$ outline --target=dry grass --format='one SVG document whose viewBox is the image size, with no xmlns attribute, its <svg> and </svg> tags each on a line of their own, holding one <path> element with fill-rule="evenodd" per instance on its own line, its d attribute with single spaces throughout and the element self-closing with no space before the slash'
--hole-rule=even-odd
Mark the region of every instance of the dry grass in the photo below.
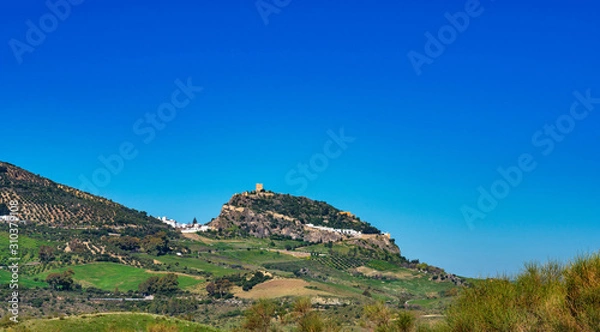
<svg viewBox="0 0 600 332">
<path fill-rule="evenodd" d="M 527 265 L 525 271 L 513 280 L 505 277 L 478 282 L 472 288 L 464 290 L 448 312 L 448 326 L 451 331 L 536 331 L 595 332 L 600 331 L 600 254 L 580 258 L 565 266 L 553 262 L 542 266 L 531 264 Z"/>
<path fill-rule="evenodd" d="M 365 266 L 361 266 L 354 269 L 356 271 L 364 275 L 364 276 L 371 277 L 379 275 L 387 277 L 395 278 L 403 280 L 418 278 L 416 277 L 418 276 L 408 271 L 401 271 L 395 272 L 387 271 L 389 272 L 384 272 Z"/>
<path fill-rule="evenodd" d="M 255 286 L 254 288 L 247 292 L 236 289 L 234 291 L 234 295 L 241 298 L 249 299 L 276 298 L 286 296 L 303 296 L 326 295 L 333 295 L 322 291 L 305 288 L 311 284 L 301 279 L 273 279 Z"/>
</svg>

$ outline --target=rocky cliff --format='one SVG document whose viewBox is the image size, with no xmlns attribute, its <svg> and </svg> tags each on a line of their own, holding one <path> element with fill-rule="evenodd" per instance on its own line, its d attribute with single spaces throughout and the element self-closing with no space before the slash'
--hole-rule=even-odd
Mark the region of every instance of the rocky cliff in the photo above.
<svg viewBox="0 0 600 332">
<path fill-rule="evenodd" d="M 254 191 L 235 195 L 223 206 L 220 215 L 210 222 L 209 226 L 233 235 L 245 235 L 265 238 L 273 235 L 282 236 L 314 243 L 346 241 L 367 248 L 382 249 L 395 254 L 400 254 L 400 250 L 391 238 L 367 222 L 362 221 L 350 213 L 338 209 L 324 202 L 301 197 L 264 191 L 258 192 Z"/>
</svg>

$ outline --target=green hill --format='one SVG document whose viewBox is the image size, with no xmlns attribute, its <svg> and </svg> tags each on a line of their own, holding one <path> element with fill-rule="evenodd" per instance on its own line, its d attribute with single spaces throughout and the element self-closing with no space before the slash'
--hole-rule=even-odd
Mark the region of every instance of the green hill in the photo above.
<svg viewBox="0 0 600 332">
<path fill-rule="evenodd" d="M 145 213 L 131 209 L 107 199 L 87 193 L 71 187 L 56 183 L 51 180 L 32 173 L 6 162 L 0 162 L 0 211 L 5 211 L 7 204 L 12 200 L 18 202 L 19 210 L 18 215 L 20 219 L 35 223 L 48 225 L 53 227 L 74 228 L 86 227 L 98 229 L 111 229 L 132 227 L 149 229 L 154 228 L 168 229 L 156 219 L 149 216 Z"/>
</svg>

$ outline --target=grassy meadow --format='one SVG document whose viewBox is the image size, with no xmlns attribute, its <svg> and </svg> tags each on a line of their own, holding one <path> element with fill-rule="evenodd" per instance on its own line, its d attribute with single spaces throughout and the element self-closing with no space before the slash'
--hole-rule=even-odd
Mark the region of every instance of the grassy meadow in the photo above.
<svg viewBox="0 0 600 332">
<path fill-rule="evenodd" d="M 101 262 L 82 265 L 66 266 L 41 273 L 35 276 L 40 280 L 44 280 L 49 273 L 62 272 L 70 269 L 74 271 L 73 279 L 84 287 L 94 287 L 100 289 L 113 291 L 116 287 L 121 291 L 137 290 L 139 284 L 152 276 L 160 275 L 160 273 L 130 266 L 113 263 Z M 183 290 L 194 288 L 198 285 L 204 283 L 204 279 L 197 277 L 178 275 L 178 281 L 180 286 Z"/>
</svg>

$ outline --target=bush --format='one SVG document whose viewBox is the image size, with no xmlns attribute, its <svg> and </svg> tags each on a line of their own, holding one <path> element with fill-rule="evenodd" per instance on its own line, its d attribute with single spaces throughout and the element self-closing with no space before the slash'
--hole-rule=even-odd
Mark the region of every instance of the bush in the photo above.
<svg viewBox="0 0 600 332">
<path fill-rule="evenodd" d="M 506 277 L 484 280 L 474 283 L 473 287 L 462 291 L 457 300 L 450 308 L 447 313 L 449 328 L 454 331 L 577 331 L 587 332 L 599 331 L 600 321 L 600 254 L 583 257 L 566 266 L 554 262 L 541 266 L 533 264 L 526 265 L 525 271 L 512 280 Z"/>
<path fill-rule="evenodd" d="M 577 259 L 565 273 L 565 279 L 566 305 L 570 313 L 575 319 L 578 327 L 582 328 L 587 328 L 596 327 L 596 331 L 600 330 L 600 254 L 587 258 L 583 258 Z"/>
<path fill-rule="evenodd" d="M 274 302 L 269 300 L 264 300 L 262 299 L 255 303 L 252 307 L 246 311 L 245 316 L 245 320 L 242 325 L 245 331 L 254 331 L 267 332 L 272 325 L 271 321 L 275 314 L 276 310 L 276 306 Z"/>
<path fill-rule="evenodd" d="M 396 314 L 396 319 L 393 323 L 394 328 L 395 327 L 397 331 L 402 332 L 408 332 L 412 330 L 415 324 L 416 319 L 414 315 L 409 312 L 405 311 L 401 311 Z"/>
</svg>

